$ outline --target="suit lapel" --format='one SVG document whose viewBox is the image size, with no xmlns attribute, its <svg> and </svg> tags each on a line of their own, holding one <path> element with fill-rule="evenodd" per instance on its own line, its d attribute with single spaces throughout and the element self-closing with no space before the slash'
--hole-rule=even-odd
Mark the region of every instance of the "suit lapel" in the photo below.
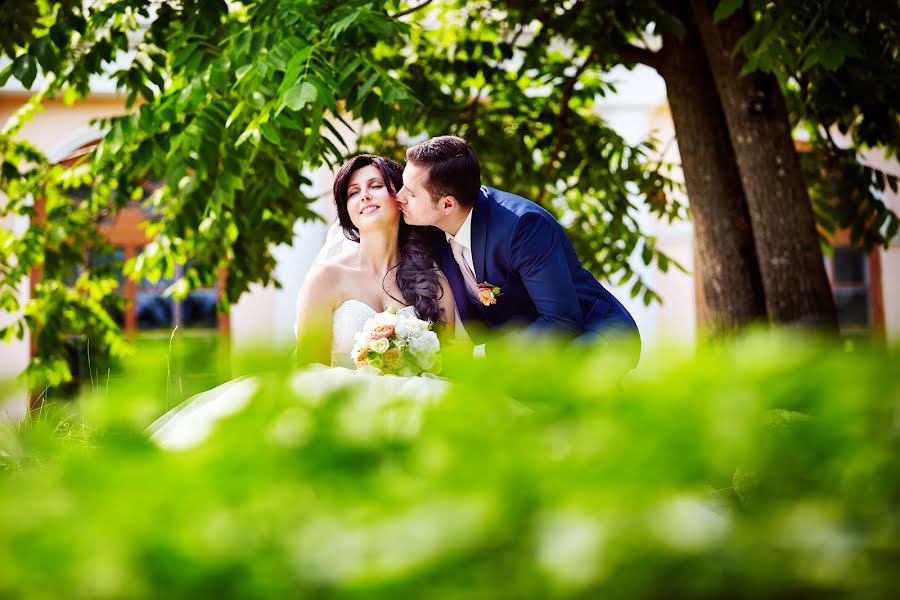
<svg viewBox="0 0 900 600">
<path fill-rule="evenodd" d="M 482 187 L 473 209 L 471 228 L 471 233 L 472 255 L 477 283 L 482 283 L 486 281 L 485 275 L 486 245 L 488 218 L 488 201 L 486 188 Z"/>
</svg>

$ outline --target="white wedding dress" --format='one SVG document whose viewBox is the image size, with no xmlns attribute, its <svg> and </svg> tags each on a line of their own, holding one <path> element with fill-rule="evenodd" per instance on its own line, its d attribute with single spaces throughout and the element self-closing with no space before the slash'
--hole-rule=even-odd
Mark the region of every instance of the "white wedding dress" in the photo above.
<svg viewBox="0 0 900 600">
<path fill-rule="evenodd" d="M 361 330 L 367 319 L 377 314 L 376 310 L 359 300 L 349 298 L 334 310 L 332 320 L 331 366 L 313 365 L 298 371 L 291 377 L 291 386 L 298 399 L 315 399 L 324 397 L 338 388 L 350 385 L 354 386 L 354 410 L 358 411 L 360 420 L 375 412 L 381 411 L 398 399 L 420 403 L 424 406 L 444 395 L 448 386 L 447 382 L 432 376 L 410 377 L 382 376 L 367 370 L 356 370 L 351 355 L 355 334 Z M 147 428 L 151 439 L 162 447 L 170 449 L 183 449 L 195 446 L 208 436 L 216 422 L 245 408 L 259 389 L 259 381 L 252 377 L 241 377 L 194 396 L 161 417 Z M 414 307 L 404 307 L 398 312 L 401 316 L 414 315 Z"/>
</svg>

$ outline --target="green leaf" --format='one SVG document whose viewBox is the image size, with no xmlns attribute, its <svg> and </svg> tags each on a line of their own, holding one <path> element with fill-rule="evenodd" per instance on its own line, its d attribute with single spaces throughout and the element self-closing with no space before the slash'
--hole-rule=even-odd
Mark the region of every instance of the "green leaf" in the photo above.
<svg viewBox="0 0 900 600">
<path fill-rule="evenodd" d="M 740 9 L 743 4 L 743 0 L 721 0 L 714 13 L 713 17 L 715 22 L 719 22 L 727 18 Z"/>
<path fill-rule="evenodd" d="M 247 100 L 247 104 L 252 108 L 259 110 L 265 105 L 266 99 L 264 95 L 258 90 L 253 90 Z"/>
<path fill-rule="evenodd" d="M 282 184 L 285 188 L 290 186 L 290 180 L 287 172 L 282 162 L 276 160 L 274 164 L 274 171 L 277 181 Z"/>
<path fill-rule="evenodd" d="M 332 25 L 329 29 L 328 33 L 332 38 L 336 38 L 350 27 L 357 19 L 363 11 L 359 10 L 354 10 Z"/>
<path fill-rule="evenodd" d="M 367 95 L 371 89 L 378 80 L 380 76 L 378 72 L 375 72 L 365 81 L 363 85 L 358 88 L 356 96 L 356 101 L 358 102 L 364 99 Z"/>
<path fill-rule="evenodd" d="M 838 44 L 833 44 L 828 46 L 827 46 L 818 53 L 819 62 L 827 69 L 831 71 L 837 70 L 844 62 L 848 55 L 844 47 Z"/>
<path fill-rule="evenodd" d="M 639 277 L 634 282 L 631 288 L 630 293 L 630 297 L 633 298 L 637 297 L 643 289 L 643 285 Z"/>
<path fill-rule="evenodd" d="M 653 257 L 652 250 L 649 245 L 645 243 L 643 246 L 641 255 L 643 263 L 648 266 L 651 262 Z"/>
<path fill-rule="evenodd" d="M 4 86 L 7 82 L 10 77 L 13 73 L 15 62 L 14 60 L 0 71 L 0 86 Z"/>
<path fill-rule="evenodd" d="M 328 119 L 323 119 L 323 123 L 329 130 L 334 137 L 336 142 L 343 146 L 344 148 L 348 148 L 347 144 L 343 137 L 340 133 Z"/>
<path fill-rule="evenodd" d="M 669 265 L 669 261 L 668 257 L 664 254 L 661 253 L 657 255 L 657 264 L 660 270 L 660 271 L 664 273 L 668 271 Z"/>
<path fill-rule="evenodd" d="M 229 128 L 237 117 L 238 117 L 247 105 L 243 102 L 238 102 L 227 119 L 225 125 L 226 128 Z"/>
<path fill-rule="evenodd" d="M 185 65 L 191 58 L 198 49 L 198 44 L 187 44 L 178 50 L 175 54 L 173 60 L 173 68 L 177 69 Z"/>
<path fill-rule="evenodd" d="M 259 145 L 260 137 L 260 133 L 258 127 L 249 126 L 239 137 L 235 143 L 235 147 L 241 146 L 245 141 L 249 140 L 254 147 Z"/>
<path fill-rule="evenodd" d="M 22 62 L 16 67 L 16 76 L 26 89 L 30 89 L 37 75 L 37 63 L 29 56 L 25 54 L 22 58 Z"/>
<path fill-rule="evenodd" d="M 316 100 L 318 93 L 316 87 L 311 83 L 307 81 L 297 81 L 286 93 L 284 99 L 284 105 L 295 111 L 299 110 L 308 104 Z"/>
<path fill-rule="evenodd" d="M 886 241 L 892 241 L 897 234 L 900 229 L 900 218 L 897 218 L 895 214 L 891 219 L 886 229 L 885 236 Z"/>
<path fill-rule="evenodd" d="M 807 71 L 817 64 L 819 61 L 819 52 L 812 52 L 805 58 L 801 66 L 801 71 Z"/>
<path fill-rule="evenodd" d="M 358 57 L 357 57 L 344 67 L 341 71 L 338 76 L 338 82 L 342 83 L 350 77 L 362 63 L 362 60 Z"/>
<path fill-rule="evenodd" d="M 261 123 L 259 127 L 260 132 L 265 139 L 277 146 L 282 144 L 282 140 L 277 128 L 270 123 Z"/>
<path fill-rule="evenodd" d="M 313 48 L 309 45 L 292 57 L 286 68 L 284 78 L 279 88 L 279 94 L 283 94 L 290 86 L 294 85 L 301 72 L 304 68 L 311 55 Z"/>
</svg>

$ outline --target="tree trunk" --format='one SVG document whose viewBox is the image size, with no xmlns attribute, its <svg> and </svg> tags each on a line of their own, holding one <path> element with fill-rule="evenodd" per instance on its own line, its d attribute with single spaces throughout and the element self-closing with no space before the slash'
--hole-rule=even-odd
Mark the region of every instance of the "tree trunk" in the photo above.
<svg viewBox="0 0 900 600">
<path fill-rule="evenodd" d="M 773 75 L 758 72 L 742 77 L 739 73 L 746 61 L 742 55 L 733 54 L 736 43 L 750 27 L 749 15 L 741 12 L 718 24 L 713 22 L 710 0 L 690 0 L 695 24 L 699 33 L 724 112 L 749 212 L 770 322 L 780 323 L 800 322 L 832 331 L 837 331 L 836 309 L 825 270 L 810 199 L 793 142 L 785 102 L 777 81 Z"/>
<path fill-rule="evenodd" d="M 766 318 L 765 299 L 754 247 L 753 234 L 741 184 L 718 95 L 697 33 L 690 26 L 681 40 L 671 34 L 664 35 L 658 66 L 661 76 L 665 79 L 688 195 L 696 244 L 697 273 L 708 315 L 708 326 L 713 333 L 727 332 Z M 689 16 L 689 8 L 685 0 L 682 7 Z"/>
</svg>

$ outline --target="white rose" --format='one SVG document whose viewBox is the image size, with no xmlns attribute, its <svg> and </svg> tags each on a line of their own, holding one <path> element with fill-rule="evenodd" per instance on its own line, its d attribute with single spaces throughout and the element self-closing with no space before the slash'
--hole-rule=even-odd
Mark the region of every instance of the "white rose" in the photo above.
<svg viewBox="0 0 900 600">
<path fill-rule="evenodd" d="M 413 337 L 409 342 L 409 349 L 418 357 L 431 353 L 429 342 L 422 336 Z"/>
<path fill-rule="evenodd" d="M 428 344 L 429 351 L 433 353 L 437 353 L 440 349 L 440 343 L 436 333 L 432 331 L 426 331 L 423 335 L 425 340 Z"/>
<path fill-rule="evenodd" d="M 429 326 L 427 322 L 420 319 L 416 317 L 408 317 L 399 322 L 404 324 L 405 329 L 411 332 L 418 332 L 422 331 L 427 330 Z"/>
<path fill-rule="evenodd" d="M 361 332 L 354 333 L 354 347 L 360 347 L 368 341 L 368 337 Z"/>
<path fill-rule="evenodd" d="M 395 328 L 396 335 L 402 338 L 409 338 L 415 330 L 413 328 L 408 318 L 398 322 Z"/>
<path fill-rule="evenodd" d="M 370 348 L 374 351 L 380 354 L 388 350 L 390 344 L 388 339 L 382 338 L 372 341 L 370 344 Z"/>
<path fill-rule="evenodd" d="M 378 321 L 380 325 L 388 325 L 395 326 L 399 319 L 398 315 L 396 313 L 388 312 L 383 312 L 376 315 L 375 317 Z"/>
<path fill-rule="evenodd" d="M 368 335 L 377 325 L 374 318 L 369 318 L 371 319 L 366 320 L 364 324 L 361 332 L 356 335 L 364 334 Z"/>
</svg>

